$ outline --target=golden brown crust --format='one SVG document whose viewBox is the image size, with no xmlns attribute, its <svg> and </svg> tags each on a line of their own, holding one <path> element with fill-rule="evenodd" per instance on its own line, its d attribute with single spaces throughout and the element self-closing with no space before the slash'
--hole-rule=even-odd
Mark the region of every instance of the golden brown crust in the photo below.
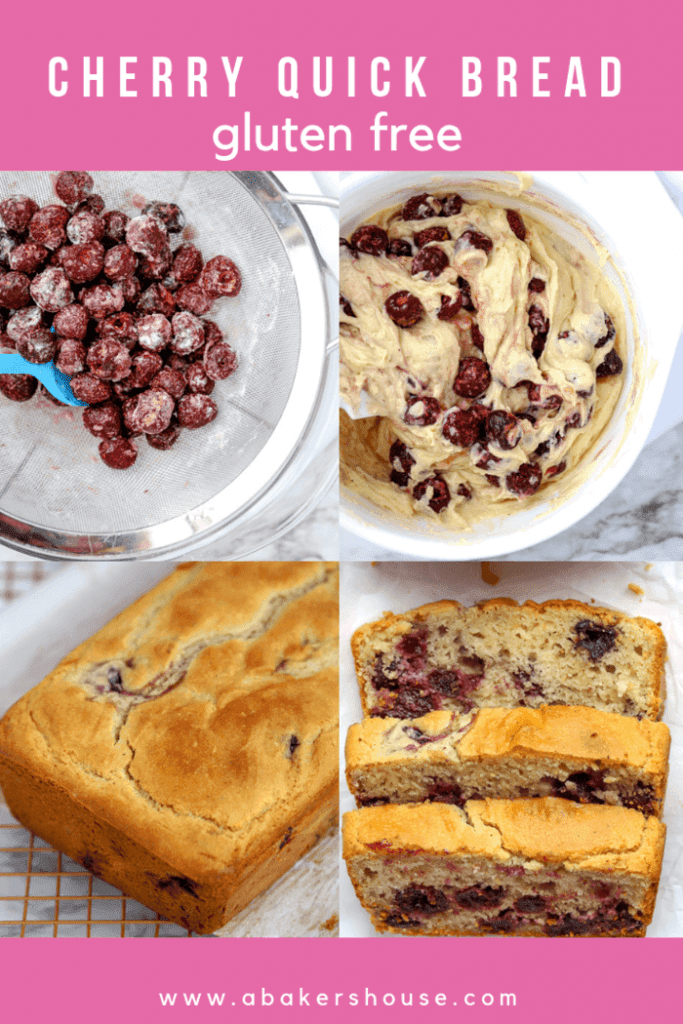
<svg viewBox="0 0 683 1024">
<path fill-rule="evenodd" d="M 659 878 L 666 828 L 659 820 L 625 808 L 575 804 L 569 801 L 549 797 L 532 800 L 498 800 L 468 801 L 463 812 L 444 804 L 394 805 L 356 810 L 344 815 L 344 859 L 349 860 L 358 855 L 381 858 L 403 851 L 419 851 L 429 855 L 454 854 L 482 855 L 498 861 L 520 858 L 563 865 L 566 870 L 617 870 L 643 876 L 654 884 Z"/>
<path fill-rule="evenodd" d="M 78 648 L 9 711 L 0 724 L 0 775 L 10 808 L 18 818 L 76 859 L 92 858 L 98 873 L 130 892 L 153 863 L 173 877 L 183 877 L 212 904 L 211 928 L 225 906 L 244 905 L 240 890 L 252 893 L 254 876 L 269 884 L 309 847 L 337 812 L 338 704 L 337 646 L 338 608 L 336 563 L 246 563 L 185 564 Z M 92 839 L 104 833 L 130 845 L 127 864 L 104 863 Z M 153 906 L 155 891 L 169 917 L 169 889 L 152 889 L 144 901 Z M 69 811 L 60 817 L 49 814 L 51 800 Z M 188 893 L 175 891 L 174 900 L 188 902 Z M 191 927 L 205 931 L 195 913 Z M 178 912 L 187 920 L 187 906 Z"/>
<path fill-rule="evenodd" d="M 585 707 L 566 707 L 557 705 L 538 708 L 484 708 L 471 715 L 459 716 L 447 711 L 434 711 L 418 719 L 370 718 L 350 727 L 346 744 L 347 771 L 361 770 L 369 764 L 389 764 L 406 760 L 405 749 L 386 750 L 385 736 L 395 727 L 415 726 L 428 737 L 444 737 L 445 742 L 437 746 L 427 743 L 411 751 L 410 759 L 447 763 L 477 762 L 487 765 L 504 758 L 526 762 L 554 757 L 577 762 L 591 761 L 602 766 L 621 765 L 658 777 L 663 792 L 666 782 L 670 736 L 668 727 L 663 723 L 637 719 Z"/>
<path fill-rule="evenodd" d="M 399 852 L 422 852 L 435 855 L 451 853 L 478 854 L 502 861 L 508 860 L 510 855 L 501 845 L 499 836 L 495 829 L 485 826 L 481 820 L 470 821 L 466 813 L 446 804 L 423 804 L 419 805 L 391 805 L 364 808 L 347 812 L 343 818 L 343 858 L 348 861 L 359 854 L 381 858 Z"/>
<path fill-rule="evenodd" d="M 517 609 L 528 619 L 529 625 L 535 626 L 545 616 L 550 616 L 554 612 L 572 612 L 582 619 L 641 634 L 648 649 L 647 688 L 644 711 L 650 719 L 659 719 L 662 713 L 665 695 L 665 681 L 666 641 L 659 626 L 650 620 L 641 617 L 633 618 L 612 610 L 585 604 L 572 599 L 562 600 L 554 599 L 539 604 L 530 600 L 521 604 L 510 598 L 496 597 L 479 603 L 472 608 L 467 608 L 455 600 L 443 600 L 426 604 L 399 614 L 388 612 L 379 620 L 364 625 L 355 631 L 351 640 L 351 647 L 360 688 L 361 701 L 365 717 L 372 713 L 372 707 L 368 698 L 371 691 L 370 682 L 366 675 L 365 663 L 379 637 L 384 641 L 400 637 L 433 617 L 453 612 L 465 617 L 477 611 L 483 626 L 501 610 Z"/>
<path fill-rule="evenodd" d="M 465 733 L 459 745 L 459 754 L 464 760 L 510 755 L 525 759 L 552 754 L 569 758 L 595 760 L 607 765 L 625 764 L 666 778 L 670 740 L 669 728 L 663 723 L 637 719 L 585 707 L 546 706 L 538 709 L 482 709 L 477 715 L 472 729 Z"/>
<path fill-rule="evenodd" d="M 471 818 L 493 827 L 499 832 L 502 844 L 510 853 L 537 860 L 561 862 L 566 868 L 583 869 L 587 867 L 623 870 L 647 876 L 652 882 L 659 877 L 659 870 L 653 875 L 654 865 L 660 865 L 666 828 L 657 818 L 647 818 L 635 810 L 617 807 L 578 804 L 554 798 L 543 798 L 538 800 L 508 801 L 486 800 L 469 802 L 466 809 Z"/>
</svg>

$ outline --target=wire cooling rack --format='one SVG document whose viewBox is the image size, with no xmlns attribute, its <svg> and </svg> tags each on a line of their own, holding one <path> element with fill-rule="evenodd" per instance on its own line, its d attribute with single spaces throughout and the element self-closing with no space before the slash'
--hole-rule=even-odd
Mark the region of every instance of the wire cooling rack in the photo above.
<svg viewBox="0 0 683 1024">
<path fill-rule="evenodd" d="M 0 562 L 0 611 L 4 610 L 14 599 L 21 597 L 28 593 L 55 571 L 59 571 L 63 567 L 59 565 L 35 561 Z"/>
<path fill-rule="evenodd" d="M 0 937 L 191 937 L 192 933 L 160 918 L 155 913 L 89 873 L 80 865 L 52 848 L 14 820 L 5 806 L 0 806 Z"/>
</svg>

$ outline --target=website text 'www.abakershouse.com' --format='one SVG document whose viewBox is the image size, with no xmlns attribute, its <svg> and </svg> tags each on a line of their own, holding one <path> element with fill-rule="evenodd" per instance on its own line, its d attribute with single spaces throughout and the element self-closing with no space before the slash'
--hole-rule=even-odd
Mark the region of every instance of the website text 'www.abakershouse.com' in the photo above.
<svg viewBox="0 0 683 1024">
<path fill-rule="evenodd" d="M 400 992 L 372 993 L 367 987 L 362 994 L 354 992 L 313 993 L 300 989 L 296 992 L 271 993 L 262 988 L 259 992 L 248 992 L 234 997 L 227 993 L 158 993 L 162 1006 L 200 1006 L 204 1005 L 224 1007 L 244 1006 L 249 1007 L 287 1006 L 292 1007 L 339 1007 L 348 1006 L 383 1007 L 400 1006 L 410 1007 L 449 1006 L 517 1006 L 516 993 L 464 993 L 455 998 L 444 993 L 430 994 L 426 993 Z"/>
</svg>

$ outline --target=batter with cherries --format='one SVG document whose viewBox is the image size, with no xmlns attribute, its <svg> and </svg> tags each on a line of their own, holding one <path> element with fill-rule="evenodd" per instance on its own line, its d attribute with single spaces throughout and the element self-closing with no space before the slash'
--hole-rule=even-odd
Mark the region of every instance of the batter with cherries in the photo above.
<svg viewBox="0 0 683 1024">
<path fill-rule="evenodd" d="M 483 516 L 507 511 L 502 502 L 527 502 L 573 468 L 603 430 L 621 392 L 625 330 L 622 304 L 598 265 L 529 214 L 484 201 L 469 202 L 457 193 L 434 195 L 423 193 L 379 214 L 340 242 L 341 389 L 343 398 L 356 411 L 364 395 L 369 416 L 355 420 L 341 413 L 342 477 L 346 485 L 382 507 L 406 514 L 423 514 L 460 530 Z"/>
</svg>

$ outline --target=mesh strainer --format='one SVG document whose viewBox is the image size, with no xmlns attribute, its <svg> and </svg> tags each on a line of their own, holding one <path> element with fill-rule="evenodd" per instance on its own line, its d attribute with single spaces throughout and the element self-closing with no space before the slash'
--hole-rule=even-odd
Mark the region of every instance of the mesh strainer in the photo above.
<svg viewBox="0 0 683 1024">
<path fill-rule="evenodd" d="M 242 270 L 243 288 L 238 298 L 219 300 L 209 314 L 223 330 L 240 357 L 239 371 L 214 389 L 220 414 L 212 424 L 195 431 L 184 431 L 176 447 L 161 453 L 141 441 L 137 463 L 128 471 L 112 471 L 99 460 L 96 440 L 83 429 L 78 411 L 58 408 L 41 398 L 25 405 L 3 400 L 0 409 L 0 540 L 13 548 L 45 557 L 130 559 L 176 556 L 209 540 L 254 508 L 290 472 L 319 412 L 333 341 L 332 319 L 334 276 L 322 260 L 296 204 L 309 201 L 334 205 L 336 200 L 287 194 L 273 175 L 260 172 L 94 172 L 95 188 L 108 206 L 136 216 L 142 203 L 155 199 L 176 202 L 184 212 L 188 226 L 182 240 L 192 237 L 206 259 L 221 253 L 231 256 Z M 33 196 L 41 205 L 55 200 L 50 175 L 45 172 L 0 172 L 0 197 L 18 193 Z"/>
</svg>

